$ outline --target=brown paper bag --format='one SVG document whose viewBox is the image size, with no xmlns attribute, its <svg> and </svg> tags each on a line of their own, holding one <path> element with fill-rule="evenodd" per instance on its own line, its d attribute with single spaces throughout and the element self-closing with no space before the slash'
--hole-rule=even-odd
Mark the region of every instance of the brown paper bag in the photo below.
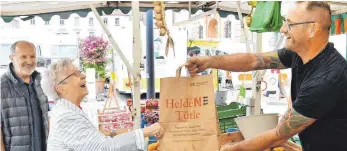
<svg viewBox="0 0 347 151">
<path fill-rule="evenodd" d="M 160 104 L 159 121 L 165 132 L 163 137 L 160 141 L 160 151 L 218 151 L 220 147 L 219 139 L 220 133 L 216 111 L 215 96 L 213 84 L 213 76 L 209 75 L 190 77 L 180 77 L 180 73 L 183 65 L 176 70 L 176 77 L 166 78 L 162 78 L 160 84 Z"/>
</svg>

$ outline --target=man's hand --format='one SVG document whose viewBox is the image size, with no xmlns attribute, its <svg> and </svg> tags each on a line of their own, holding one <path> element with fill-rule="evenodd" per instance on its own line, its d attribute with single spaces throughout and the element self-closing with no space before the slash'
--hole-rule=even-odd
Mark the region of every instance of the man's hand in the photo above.
<svg viewBox="0 0 347 151">
<path fill-rule="evenodd" d="M 228 151 L 228 149 L 232 151 L 251 151 L 264 150 L 268 148 L 275 147 L 277 147 L 286 141 L 291 137 L 298 133 L 302 132 L 304 130 L 313 123 L 315 122 L 315 119 L 310 118 L 300 114 L 300 113 L 296 112 L 293 108 L 289 108 L 280 122 L 275 129 L 270 130 L 263 133 L 251 139 L 246 140 L 232 146 L 227 147 L 223 148 L 225 150 L 223 151 Z"/>
<path fill-rule="evenodd" d="M 249 53 L 239 53 L 230 55 L 214 56 L 209 56 L 193 57 L 189 59 L 186 63 L 186 67 L 187 67 L 191 75 L 193 76 L 209 68 L 219 69 L 224 70 L 236 72 L 246 72 L 255 70 L 274 69 L 283 69 L 287 68 L 281 63 L 277 51 L 268 52 L 259 54 Z"/>
<path fill-rule="evenodd" d="M 235 151 L 235 150 L 233 146 L 237 143 L 230 143 L 223 145 L 220 150 L 221 151 Z"/>
<path fill-rule="evenodd" d="M 189 73 L 193 76 L 194 76 L 199 73 L 209 68 L 211 68 L 211 57 L 203 56 L 201 57 L 193 57 L 189 59 L 186 63 L 186 67 L 189 71 Z"/>
</svg>

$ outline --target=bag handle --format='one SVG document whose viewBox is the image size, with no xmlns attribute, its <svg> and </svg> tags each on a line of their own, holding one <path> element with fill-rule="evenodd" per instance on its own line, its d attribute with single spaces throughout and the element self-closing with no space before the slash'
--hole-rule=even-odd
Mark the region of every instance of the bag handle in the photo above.
<svg viewBox="0 0 347 151">
<path fill-rule="evenodd" d="M 181 73 L 183 66 L 184 68 L 186 64 L 183 64 L 179 66 L 176 71 L 176 77 L 181 77 Z"/>
</svg>

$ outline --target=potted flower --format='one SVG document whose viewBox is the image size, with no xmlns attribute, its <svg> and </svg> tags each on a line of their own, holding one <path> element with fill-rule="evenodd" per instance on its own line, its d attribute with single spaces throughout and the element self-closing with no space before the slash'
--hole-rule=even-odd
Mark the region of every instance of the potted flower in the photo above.
<svg viewBox="0 0 347 151">
<path fill-rule="evenodd" d="M 95 68 L 96 73 L 97 85 L 97 92 L 103 92 L 104 86 L 106 79 L 106 66 L 108 62 L 109 61 L 107 57 L 108 51 L 108 42 L 104 41 L 102 37 L 90 36 L 80 41 L 80 54 L 82 58 L 81 60 L 82 62 L 82 68 L 84 72 L 87 68 Z"/>
</svg>

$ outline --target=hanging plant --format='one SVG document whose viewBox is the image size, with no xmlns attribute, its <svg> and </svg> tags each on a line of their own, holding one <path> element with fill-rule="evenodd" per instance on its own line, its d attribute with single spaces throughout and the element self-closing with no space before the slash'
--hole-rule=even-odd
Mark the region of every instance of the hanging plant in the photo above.
<svg viewBox="0 0 347 151">
<path fill-rule="evenodd" d="M 80 54 L 82 58 L 82 67 L 84 72 L 87 68 L 95 68 L 96 73 L 99 78 L 106 78 L 106 66 L 109 60 L 107 57 L 108 51 L 108 42 L 104 41 L 102 37 L 90 36 L 81 41 L 79 46 L 80 48 Z"/>
</svg>

